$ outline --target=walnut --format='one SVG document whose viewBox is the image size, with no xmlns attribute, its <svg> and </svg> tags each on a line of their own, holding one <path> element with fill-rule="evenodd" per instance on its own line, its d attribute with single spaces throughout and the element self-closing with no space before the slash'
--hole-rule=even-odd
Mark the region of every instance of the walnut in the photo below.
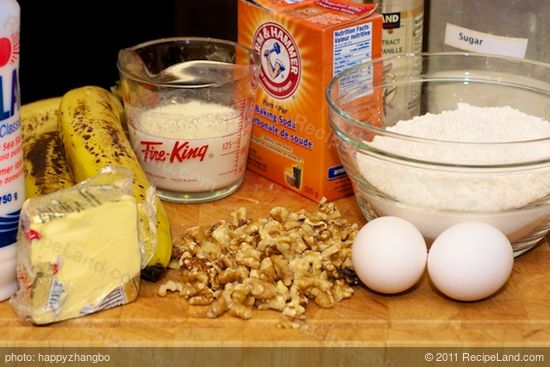
<svg viewBox="0 0 550 367">
<path fill-rule="evenodd" d="M 204 230 L 199 226 L 189 228 L 184 235 L 189 238 L 192 242 L 198 243 L 202 243 L 206 240 L 207 236 Z"/>
<path fill-rule="evenodd" d="M 214 292 L 208 288 L 202 290 L 194 295 L 188 298 L 187 301 L 192 305 L 210 305 L 214 300 Z"/>
<path fill-rule="evenodd" d="M 212 318 L 216 318 L 222 315 L 227 311 L 230 309 L 229 304 L 226 299 L 225 297 L 221 296 L 216 299 L 209 307 L 207 313 L 207 317 Z"/>
<path fill-rule="evenodd" d="M 263 299 L 271 299 L 277 295 L 277 290 L 275 285 L 270 283 L 264 282 L 258 279 L 254 278 L 248 278 L 244 280 L 244 284 L 251 286 L 251 295 L 260 300 Z"/>
<path fill-rule="evenodd" d="M 218 243 L 211 241 L 204 241 L 201 245 L 197 250 L 196 253 L 196 257 L 200 259 L 205 259 L 216 260 L 218 256 L 221 252 L 220 246 Z"/>
<path fill-rule="evenodd" d="M 335 243 L 322 250 L 321 254 L 323 258 L 329 258 L 333 255 L 338 253 L 340 250 L 340 246 L 337 244 Z"/>
<path fill-rule="evenodd" d="M 315 219 L 313 220 L 310 218 L 306 218 L 304 221 L 304 223 L 314 228 L 315 228 L 316 231 L 321 231 L 327 228 L 328 226 L 328 224 L 324 221 L 319 219 Z"/>
<path fill-rule="evenodd" d="M 240 227 L 244 225 L 248 222 L 247 217 L 247 213 L 246 208 L 242 207 L 231 213 L 231 219 L 232 225 L 236 227 Z"/>
<path fill-rule="evenodd" d="M 165 296 L 168 291 L 179 292 L 190 304 L 208 306 L 206 317 L 215 318 L 227 313 L 243 319 L 251 319 L 254 308 L 276 310 L 293 320 L 292 325 L 302 325 L 308 303 L 313 300 L 319 307 L 330 308 L 354 293 L 351 286 L 358 283 L 351 261 L 351 248 L 358 229 L 357 224 L 348 223 L 334 204 L 322 200 L 317 210 L 311 212 L 304 209 L 294 212 L 282 207 L 274 207 L 266 218 L 249 218 L 245 207 L 232 212 L 228 221 L 219 221 L 207 227 L 191 227 L 175 242 L 171 266 L 181 272 L 181 283 L 168 282 L 159 288 L 159 296 Z"/>
<path fill-rule="evenodd" d="M 351 297 L 353 293 L 353 289 L 346 282 L 342 280 L 337 280 L 333 286 L 331 290 L 332 295 L 335 301 L 335 302 L 339 302 L 344 299 L 347 298 Z"/>
<path fill-rule="evenodd" d="M 285 231 L 289 231 L 293 229 L 301 228 L 303 224 L 301 221 L 294 219 L 293 220 L 289 220 L 283 223 L 283 227 Z"/>
<path fill-rule="evenodd" d="M 274 255 L 270 258 L 274 266 L 274 270 L 278 278 L 281 279 L 286 286 L 290 286 L 292 283 L 294 275 L 290 269 L 288 262 L 280 255 Z"/>
<path fill-rule="evenodd" d="M 181 267 L 181 265 L 178 260 L 172 259 L 171 259 L 168 266 L 169 269 L 180 269 Z"/>
<path fill-rule="evenodd" d="M 222 245 L 226 245 L 230 243 L 231 239 L 229 227 L 225 225 L 225 222 L 224 222 L 217 226 L 216 226 L 211 235 L 213 239 L 215 239 L 218 243 Z"/>
<path fill-rule="evenodd" d="M 228 268 L 219 273 L 216 279 L 219 285 L 224 285 L 228 283 L 230 283 L 237 280 L 238 278 L 238 273 L 236 269 L 234 268 Z"/>
<path fill-rule="evenodd" d="M 268 257 L 264 257 L 260 263 L 260 267 L 258 272 L 260 280 L 270 283 L 275 283 L 277 278 L 277 274 L 275 273 L 275 269 L 272 260 Z"/>
<path fill-rule="evenodd" d="M 331 292 L 327 291 L 323 291 L 319 288 L 313 288 L 310 293 L 314 298 L 315 301 L 318 306 L 325 308 L 333 308 L 336 302 Z"/>
<path fill-rule="evenodd" d="M 250 319 L 252 316 L 252 308 L 254 304 L 255 300 L 251 294 L 252 292 L 252 287 L 247 284 L 237 284 L 233 290 L 231 294 L 232 306 L 230 312 L 234 315 L 243 319 Z"/>
<path fill-rule="evenodd" d="M 236 267 L 238 280 L 242 282 L 245 279 L 249 277 L 250 271 L 246 266 L 242 265 Z"/>
<path fill-rule="evenodd" d="M 160 286 L 158 291 L 158 295 L 162 297 L 164 297 L 167 295 L 167 291 L 170 291 L 174 292 L 178 291 L 181 294 L 183 287 L 182 283 L 177 283 L 173 281 L 167 281 L 167 282 Z"/>
<path fill-rule="evenodd" d="M 307 299 L 301 292 L 296 284 L 293 284 L 290 289 L 290 302 L 288 302 L 283 310 L 283 314 L 289 317 L 294 318 L 299 316 L 305 313 L 305 307 L 301 304 L 307 304 Z"/>
<path fill-rule="evenodd" d="M 237 252 L 235 257 L 237 264 L 243 265 L 249 268 L 254 269 L 260 269 L 260 261 L 261 253 L 255 248 L 251 245 L 247 243 L 243 242 L 240 246 Z"/>
<path fill-rule="evenodd" d="M 287 301 L 290 299 L 290 294 L 289 289 L 281 282 L 283 281 L 278 281 L 275 287 L 276 291 L 276 295 L 274 297 L 267 300 L 263 300 L 259 299 L 257 306 L 260 309 L 271 309 L 276 310 L 281 312 L 285 309 Z"/>
<path fill-rule="evenodd" d="M 222 261 L 226 269 L 227 268 L 233 268 L 237 266 L 236 260 L 235 259 L 232 255 L 228 254 L 226 254 L 222 257 Z"/>
</svg>

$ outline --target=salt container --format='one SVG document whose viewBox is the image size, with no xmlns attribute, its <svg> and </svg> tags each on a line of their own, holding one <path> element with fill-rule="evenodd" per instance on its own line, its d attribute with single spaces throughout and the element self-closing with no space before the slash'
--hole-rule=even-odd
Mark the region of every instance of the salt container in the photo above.
<svg viewBox="0 0 550 367">
<path fill-rule="evenodd" d="M 25 197 L 21 127 L 19 109 L 20 105 L 19 92 L 19 46 L 20 8 L 16 0 L 0 0 L 0 141 L 0 300 L 4 300 L 10 297 L 17 289 L 15 266 L 16 266 L 16 239 L 20 210 Z"/>
</svg>

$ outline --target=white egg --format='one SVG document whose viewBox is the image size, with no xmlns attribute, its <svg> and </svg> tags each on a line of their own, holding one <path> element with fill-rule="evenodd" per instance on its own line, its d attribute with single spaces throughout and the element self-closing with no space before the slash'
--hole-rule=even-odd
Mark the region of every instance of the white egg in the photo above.
<svg viewBox="0 0 550 367">
<path fill-rule="evenodd" d="M 428 258 L 428 273 L 434 285 L 447 296 L 460 301 L 476 301 L 487 297 L 495 293 L 505 284 L 511 273 L 514 259 L 512 246 L 506 236 L 496 228 L 488 224 L 475 222 L 468 222 L 455 225 L 442 232 L 434 241 L 429 251 Z"/>
<path fill-rule="evenodd" d="M 411 223 L 401 218 L 388 216 L 377 218 L 369 222 L 360 229 L 352 246 L 352 260 L 355 271 L 360 280 L 368 287 L 375 291 L 388 294 L 398 293 L 408 289 L 418 282 L 426 267 L 427 249 L 423 236 Z"/>
</svg>

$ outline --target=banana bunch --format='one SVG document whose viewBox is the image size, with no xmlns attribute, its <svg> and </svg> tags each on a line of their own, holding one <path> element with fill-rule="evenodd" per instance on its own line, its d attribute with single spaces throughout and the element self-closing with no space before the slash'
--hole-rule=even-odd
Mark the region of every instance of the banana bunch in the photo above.
<svg viewBox="0 0 550 367">
<path fill-rule="evenodd" d="M 70 187 L 74 185 L 72 178 L 68 172 L 60 139 L 57 131 L 58 107 L 62 97 L 55 97 L 23 105 L 20 110 L 22 131 L 22 144 L 24 155 L 25 183 L 26 194 L 29 198 L 47 194 L 61 189 Z"/>
<path fill-rule="evenodd" d="M 30 197 L 54 191 L 59 188 L 71 186 L 75 183 L 94 176 L 104 167 L 108 165 L 124 166 L 132 171 L 134 176 L 133 194 L 138 204 L 142 204 L 146 198 L 146 192 L 151 185 L 146 177 L 123 129 L 122 121 L 124 110 L 118 99 L 111 92 L 93 85 L 70 90 L 63 97 L 46 100 L 23 106 L 21 110 L 27 182 L 27 192 Z M 149 223 L 148 216 L 143 209 L 140 214 L 140 225 L 145 245 L 145 258 L 150 258 L 142 272 L 142 278 L 151 281 L 157 281 L 167 268 L 171 256 L 172 242 L 169 221 L 162 203 L 157 199 L 156 214 L 156 223 Z"/>
</svg>

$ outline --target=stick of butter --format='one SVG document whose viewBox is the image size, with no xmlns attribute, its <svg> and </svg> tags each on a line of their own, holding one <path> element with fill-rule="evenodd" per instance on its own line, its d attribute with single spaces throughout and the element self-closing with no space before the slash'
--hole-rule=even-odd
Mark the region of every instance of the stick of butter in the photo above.
<svg viewBox="0 0 550 367">
<path fill-rule="evenodd" d="M 12 304 L 20 317 L 36 324 L 46 324 L 85 315 L 131 302 L 136 298 L 139 291 L 141 260 L 137 205 L 134 197 L 120 188 L 125 186 L 109 181 L 120 178 L 120 171 L 112 170 L 73 187 L 50 194 L 26 200 L 22 207 L 17 246 L 17 275 L 20 288 L 12 300 Z"/>
</svg>

